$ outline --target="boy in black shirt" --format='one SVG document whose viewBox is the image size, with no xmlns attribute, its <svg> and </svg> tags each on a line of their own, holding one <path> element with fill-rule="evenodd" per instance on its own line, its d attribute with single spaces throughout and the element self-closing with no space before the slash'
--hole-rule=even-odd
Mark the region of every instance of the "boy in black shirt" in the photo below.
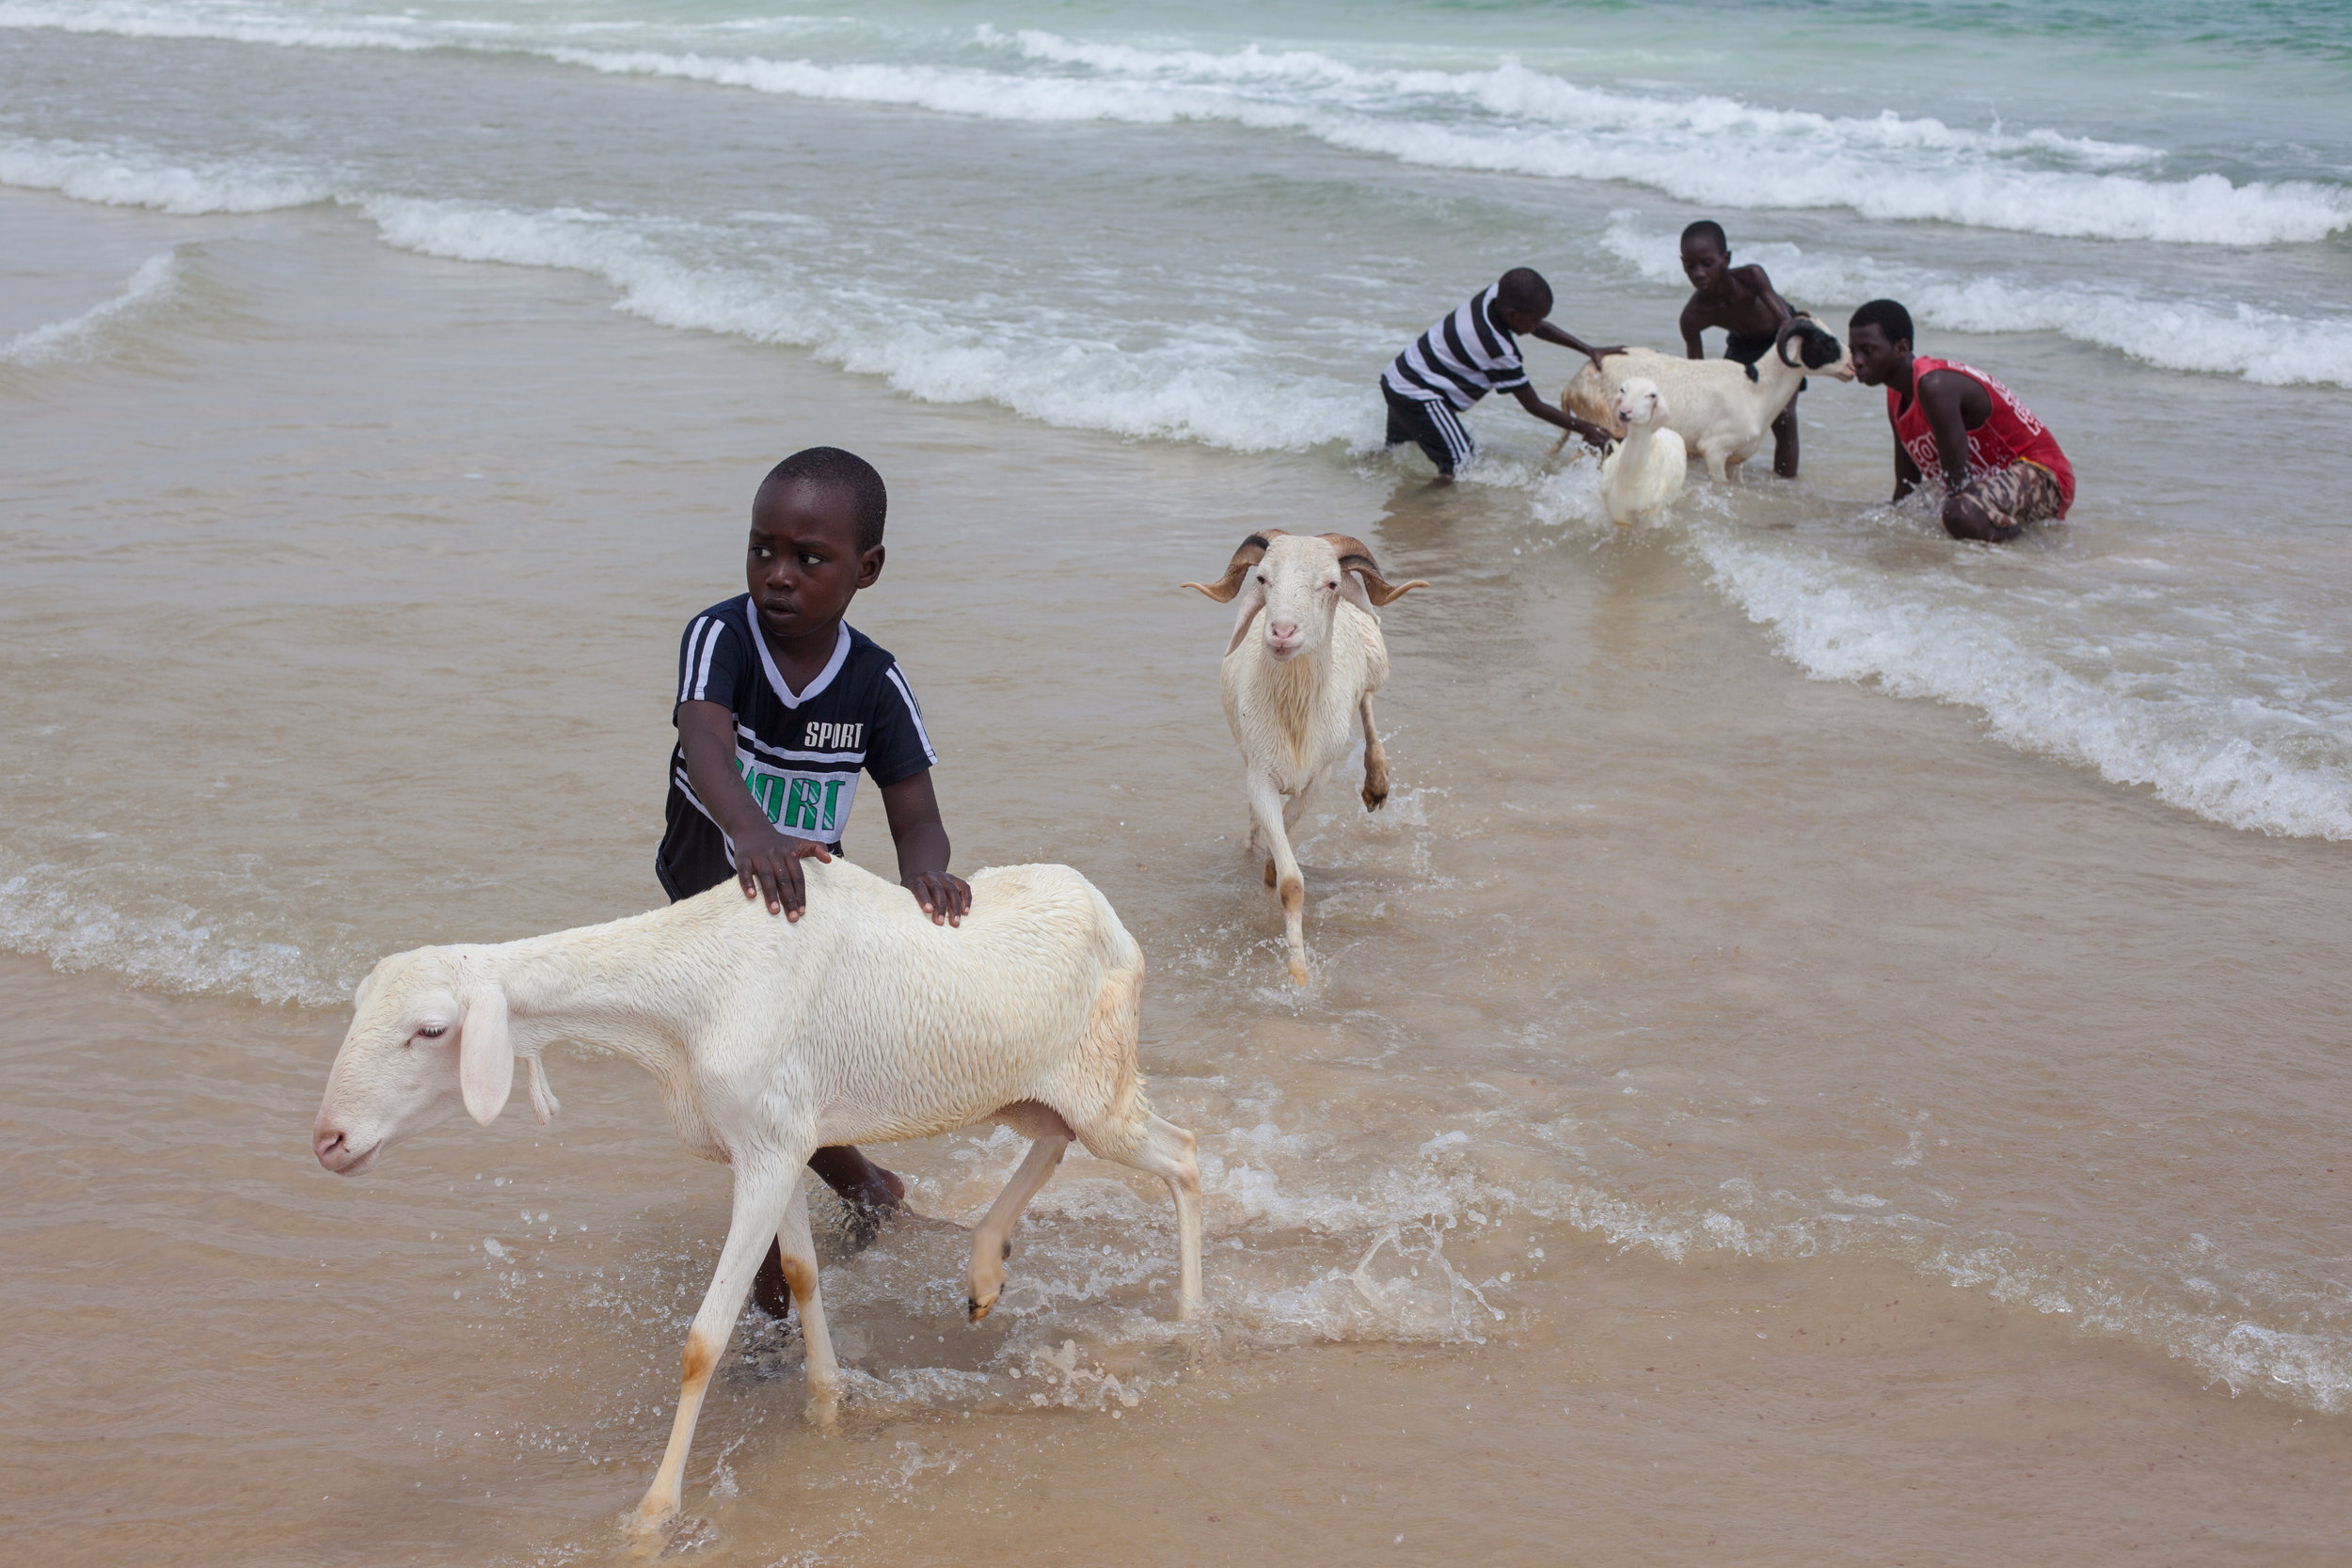
<svg viewBox="0 0 2352 1568">
<path fill-rule="evenodd" d="M 748 546 L 747 594 L 715 605 L 691 620 L 682 641 L 665 835 L 657 853 L 656 873 L 675 902 L 735 879 L 747 898 L 765 896 L 770 911 L 797 922 L 806 903 L 801 859 L 837 854 L 862 771 L 871 774 L 882 794 L 903 882 L 934 924 L 959 925 L 971 905 L 969 885 L 947 872 L 950 849 L 929 773 L 936 759 L 911 689 L 892 657 L 842 620 L 856 591 L 872 585 L 882 570 L 886 490 L 873 467 L 839 448 L 811 448 L 778 463 L 755 495 Z M 848 1204 L 858 1228 L 866 1232 L 903 1199 L 903 1182 L 850 1147 L 820 1148 L 808 1163 Z M 788 1300 L 772 1247 L 755 1295 L 777 1317 Z"/>
</svg>

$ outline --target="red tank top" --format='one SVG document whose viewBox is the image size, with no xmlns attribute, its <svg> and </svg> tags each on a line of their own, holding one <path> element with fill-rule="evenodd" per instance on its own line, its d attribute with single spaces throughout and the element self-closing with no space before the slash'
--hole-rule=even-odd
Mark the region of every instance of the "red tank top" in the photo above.
<svg viewBox="0 0 2352 1568">
<path fill-rule="evenodd" d="M 2064 517 L 2074 498 L 2075 481 L 2071 466 L 2054 436 L 2010 390 L 1993 377 L 1963 363 L 1919 356 L 1913 360 L 1915 392 L 1919 380 L 1933 372 L 1950 370 L 1973 379 L 1987 390 L 1992 411 L 1983 424 L 1968 432 L 1967 466 L 1972 474 L 1994 472 L 2020 460 L 2030 462 L 2052 473 L 2061 492 L 2060 518 Z M 1930 424 L 1915 394 L 1905 406 L 1901 392 L 1890 386 L 1887 389 L 1887 408 L 1897 439 L 1925 476 L 1937 477 L 1942 473 L 1940 454 Z"/>
</svg>

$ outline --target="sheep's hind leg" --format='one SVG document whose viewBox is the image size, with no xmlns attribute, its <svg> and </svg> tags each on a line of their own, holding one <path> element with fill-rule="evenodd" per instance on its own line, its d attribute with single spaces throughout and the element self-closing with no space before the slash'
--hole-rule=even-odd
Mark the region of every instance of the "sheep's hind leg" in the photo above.
<svg viewBox="0 0 2352 1568">
<path fill-rule="evenodd" d="M 1271 779 L 1253 779 L 1250 785 L 1250 799 L 1260 831 L 1272 849 L 1277 877 L 1276 884 L 1283 908 L 1289 953 L 1289 973 L 1294 983 L 1303 987 L 1310 982 L 1303 938 L 1303 878 L 1293 852 L 1285 828 L 1286 803 Z"/>
<path fill-rule="evenodd" d="M 797 1182 L 777 1233 L 786 1280 L 800 1306 L 807 1387 L 806 1417 L 814 1425 L 831 1426 L 836 1418 L 841 1380 L 827 1324 L 818 1280 L 818 1265 L 807 1214 L 806 1181 Z"/>
<path fill-rule="evenodd" d="M 1360 714 L 1365 744 L 1365 775 L 1361 797 L 1368 811 L 1380 810 L 1389 796 L 1391 783 L 1387 758 L 1375 721 L 1372 694 L 1368 693 L 1361 700 Z"/>
<path fill-rule="evenodd" d="M 675 1514 L 680 1505 L 683 1473 L 702 1402 L 771 1237 L 775 1237 L 789 1207 L 803 1213 L 802 1234 L 805 1236 L 805 1219 L 799 1190 L 804 1149 L 773 1171 L 738 1168 L 730 1228 L 715 1273 L 688 1336 L 684 1349 L 681 1391 L 670 1440 L 654 1481 L 634 1513 L 633 1525 L 641 1531 L 659 1529 Z M 804 1332 L 813 1347 L 821 1336 L 821 1310 L 815 1299 L 812 1268 L 809 1294 L 803 1298 Z M 787 1278 L 798 1289 L 787 1257 Z"/>
<path fill-rule="evenodd" d="M 975 1231 L 969 1263 L 967 1308 L 969 1322 L 977 1323 L 986 1317 L 999 1297 L 1005 1278 L 1004 1262 L 1011 1255 L 1010 1235 L 1023 1211 L 1054 1172 L 1069 1146 L 1070 1134 L 1038 1136 L 1033 1142 L 1024 1161 Z"/>
<path fill-rule="evenodd" d="M 1180 1243 L 1180 1285 L 1177 1317 L 1186 1321 L 1197 1315 L 1202 1301 L 1201 1264 L 1201 1192 L 1195 1153 L 1197 1141 L 1191 1132 L 1147 1112 L 1146 1135 L 1141 1148 L 1131 1155 L 1114 1156 L 1132 1167 L 1163 1178 L 1168 1183 L 1177 1210 Z"/>
</svg>

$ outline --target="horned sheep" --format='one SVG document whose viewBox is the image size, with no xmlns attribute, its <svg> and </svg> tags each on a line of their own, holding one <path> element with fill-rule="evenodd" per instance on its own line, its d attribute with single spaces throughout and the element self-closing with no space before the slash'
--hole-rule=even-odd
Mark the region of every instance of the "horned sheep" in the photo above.
<svg viewBox="0 0 2352 1568">
<path fill-rule="evenodd" d="M 1373 698 L 1389 675 L 1389 661 L 1376 610 L 1426 581 L 1389 585 L 1363 542 L 1344 534 L 1298 535 L 1267 529 L 1246 537 L 1216 583 L 1183 583 L 1223 604 L 1240 598 L 1232 634 L 1219 670 L 1224 709 L 1243 756 L 1251 819 L 1248 848 L 1265 850 L 1265 884 L 1277 889 L 1283 909 L 1292 980 L 1305 986 L 1309 978 L 1303 933 L 1304 882 L 1287 834 L 1295 814 L 1314 784 L 1345 757 L 1359 730 L 1366 751 L 1361 799 L 1368 810 L 1380 810 L 1391 790 L 1387 758 L 1374 718 Z"/>
<path fill-rule="evenodd" d="M 506 1105 L 519 1056 L 542 1123 L 557 1111 L 540 1060 L 547 1046 L 565 1039 L 610 1048 L 653 1072 L 678 1136 L 692 1153 L 734 1167 L 732 1219 L 716 1269 L 686 1341 L 680 1399 L 665 1455 L 633 1518 L 642 1529 L 659 1528 L 679 1507 L 682 1474 L 703 1398 L 771 1237 L 803 1315 L 810 1419 L 832 1422 L 841 1380 L 827 1328 L 805 1200 L 804 1163 L 818 1146 L 928 1137 L 993 1120 L 1034 1140 L 1023 1164 L 973 1233 L 967 1311 L 976 1322 L 998 1300 L 1012 1227 L 1075 1136 L 1093 1154 L 1166 1180 L 1176 1201 L 1181 1253 L 1177 1316 L 1191 1317 L 1200 1303 L 1200 1192 L 1192 1135 L 1151 1113 L 1136 1055 L 1143 956 L 1104 896 L 1074 870 L 1055 864 L 999 867 L 972 877 L 973 911 L 959 928 L 932 925 L 900 888 L 843 861 L 809 863 L 806 917 L 789 924 L 725 885 L 649 914 L 502 944 L 426 947 L 384 958 L 363 982 L 314 1127 L 313 1152 L 329 1172 L 358 1175 L 393 1145 L 464 1109 L 486 1126 Z"/>
<path fill-rule="evenodd" d="M 1587 363 L 1570 381 L 1561 399 L 1563 409 L 1622 437 L 1625 424 L 1617 416 L 1615 389 L 1634 376 L 1649 380 L 1661 391 L 1672 412 L 1666 425 L 1681 437 L 1688 451 L 1705 460 L 1710 477 L 1720 482 L 1771 440 L 1772 426 L 1811 372 L 1851 382 L 1854 374 L 1850 356 L 1836 338 L 1802 314 L 1782 325 L 1773 350 L 1753 366 L 1728 359 L 1694 360 L 1637 347 L 1606 356 L 1597 367 Z"/>
</svg>

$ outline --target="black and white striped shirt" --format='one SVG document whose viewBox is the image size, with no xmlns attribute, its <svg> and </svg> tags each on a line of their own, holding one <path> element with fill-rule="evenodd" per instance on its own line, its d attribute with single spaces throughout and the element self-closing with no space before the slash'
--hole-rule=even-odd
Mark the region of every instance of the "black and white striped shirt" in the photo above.
<svg viewBox="0 0 2352 1568">
<path fill-rule="evenodd" d="M 1430 403 L 1443 398 L 1454 410 L 1466 410 L 1490 391 L 1510 390 L 1529 384 L 1516 338 L 1500 321 L 1496 307 L 1499 285 L 1492 285 L 1435 324 L 1392 361 L 1382 376 L 1384 385 L 1403 397 Z"/>
<path fill-rule="evenodd" d="M 912 691 L 893 656 L 844 623 L 833 657 L 817 677 L 797 695 L 786 685 L 755 624 L 747 594 L 712 607 L 691 620 L 682 639 L 676 701 L 712 701 L 735 715 L 737 772 L 773 825 L 790 836 L 819 841 L 837 851 L 863 771 L 885 788 L 935 765 L 937 758 Z M 734 875 L 734 849 L 700 801 L 687 774 L 682 745 L 674 749 L 664 837 L 657 856 L 657 873 L 673 898 L 691 896 Z"/>
</svg>

